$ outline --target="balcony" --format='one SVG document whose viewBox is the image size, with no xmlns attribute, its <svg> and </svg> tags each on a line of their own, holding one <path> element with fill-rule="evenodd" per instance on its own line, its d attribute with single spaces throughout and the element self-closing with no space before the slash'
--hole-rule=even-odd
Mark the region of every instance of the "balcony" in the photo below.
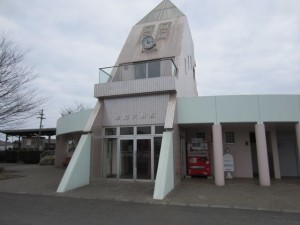
<svg viewBox="0 0 300 225">
<path fill-rule="evenodd" d="M 177 69 L 172 59 L 160 59 L 162 60 L 157 60 L 128 64 L 124 64 L 119 66 L 100 68 L 99 73 L 99 84 L 95 84 L 94 96 L 98 98 L 107 97 L 117 96 L 122 95 L 122 96 L 127 95 L 148 94 L 158 92 L 166 92 L 175 91 L 175 81 Z"/>
</svg>

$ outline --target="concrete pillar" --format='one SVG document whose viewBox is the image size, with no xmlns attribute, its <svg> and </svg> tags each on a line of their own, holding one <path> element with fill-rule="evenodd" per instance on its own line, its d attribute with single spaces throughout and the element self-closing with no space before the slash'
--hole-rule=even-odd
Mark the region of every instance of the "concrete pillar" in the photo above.
<svg viewBox="0 0 300 225">
<path fill-rule="evenodd" d="M 214 169 L 215 181 L 215 185 L 220 186 L 224 186 L 225 184 L 224 172 L 223 159 L 223 151 L 222 132 L 222 128 L 220 124 L 216 124 L 212 126 L 213 140 L 213 145 L 214 165 Z"/>
<path fill-rule="evenodd" d="M 5 152 L 7 149 L 7 145 L 8 135 L 6 133 L 5 138 Z"/>
<path fill-rule="evenodd" d="M 91 172 L 90 177 L 91 181 L 93 181 L 98 180 L 102 178 L 103 171 L 103 165 L 102 160 L 104 160 L 103 157 L 103 140 L 99 135 L 93 134 L 91 138 L 91 149 L 90 168 Z"/>
<path fill-rule="evenodd" d="M 298 123 L 295 125 L 296 133 L 297 147 L 299 160 L 300 162 L 300 123 Z"/>
<path fill-rule="evenodd" d="M 280 165 L 278 152 L 277 139 L 276 132 L 275 128 L 271 130 L 271 140 L 272 152 L 273 158 L 274 170 L 274 174 L 276 179 L 281 179 L 280 169 Z"/>
<path fill-rule="evenodd" d="M 19 148 L 17 149 L 21 150 L 21 137 L 19 135 L 18 140 L 18 146 Z"/>
<path fill-rule="evenodd" d="M 48 136 L 48 149 L 45 150 L 50 150 L 51 136 Z"/>
<path fill-rule="evenodd" d="M 66 157 L 67 149 L 68 142 L 67 144 L 68 139 L 67 135 L 60 135 L 56 137 L 56 141 L 55 158 L 55 167 L 63 167 L 63 163 Z"/>
<path fill-rule="evenodd" d="M 256 124 L 255 127 L 255 131 L 257 150 L 258 163 L 259 177 L 260 185 L 265 186 L 270 186 L 270 176 L 268 159 L 267 146 L 266 139 L 265 128 L 264 124 Z"/>
</svg>

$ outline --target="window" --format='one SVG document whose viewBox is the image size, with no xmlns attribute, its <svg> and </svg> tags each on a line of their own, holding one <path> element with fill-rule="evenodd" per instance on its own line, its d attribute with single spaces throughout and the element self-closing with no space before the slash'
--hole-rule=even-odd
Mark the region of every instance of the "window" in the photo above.
<svg viewBox="0 0 300 225">
<path fill-rule="evenodd" d="M 135 79 L 142 79 L 146 78 L 146 63 L 139 63 L 135 64 L 134 70 L 135 74 Z"/>
<path fill-rule="evenodd" d="M 156 77 L 160 77 L 160 61 L 152 61 L 154 62 L 149 62 L 148 65 L 148 76 L 149 78 Z"/>
<path fill-rule="evenodd" d="M 161 61 L 149 61 L 151 62 L 141 63 L 135 63 L 134 66 L 134 74 L 135 79 L 142 79 L 147 78 L 160 77 L 161 75 Z"/>
<path fill-rule="evenodd" d="M 105 135 L 116 135 L 116 128 L 105 128 Z"/>
<path fill-rule="evenodd" d="M 231 144 L 235 143 L 235 136 L 234 132 L 225 132 L 225 140 L 226 144 Z"/>
<path fill-rule="evenodd" d="M 162 39 L 167 37 L 167 32 L 162 31 L 161 33 L 160 31 L 158 38 L 161 39 Z"/>
<path fill-rule="evenodd" d="M 156 37 L 157 41 L 159 39 L 164 39 L 168 37 L 169 31 L 171 26 L 171 22 L 167 22 L 169 23 L 161 23 L 159 26 Z"/>
<path fill-rule="evenodd" d="M 169 23 L 164 23 L 160 25 L 160 28 L 161 30 L 168 29 L 169 25 Z"/>
<path fill-rule="evenodd" d="M 151 134 L 151 126 L 146 126 L 148 127 L 137 127 L 137 134 Z"/>
<path fill-rule="evenodd" d="M 67 153 L 73 153 L 75 150 L 77 146 L 77 141 L 75 140 L 68 140 L 67 149 Z"/>
<path fill-rule="evenodd" d="M 164 126 L 155 126 L 155 134 L 163 134 L 164 130 Z"/>
<path fill-rule="evenodd" d="M 132 127 L 121 127 L 120 130 L 120 135 L 133 135 L 134 133 L 134 128 Z"/>
</svg>

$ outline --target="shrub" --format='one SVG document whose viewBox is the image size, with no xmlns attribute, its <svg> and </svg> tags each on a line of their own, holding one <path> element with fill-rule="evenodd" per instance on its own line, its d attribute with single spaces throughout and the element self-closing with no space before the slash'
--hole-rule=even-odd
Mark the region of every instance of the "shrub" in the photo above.
<svg viewBox="0 0 300 225">
<path fill-rule="evenodd" d="M 6 150 L 4 156 L 5 154 L 5 161 L 10 163 L 14 163 L 18 161 L 18 152 L 15 150 Z"/>
<path fill-rule="evenodd" d="M 19 157 L 20 161 L 22 161 L 26 164 L 35 164 L 39 163 L 40 159 L 40 155 L 42 152 L 43 151 L 30 150 L 26 151 L 22 150 L 23 151 L 19 151 Z"/>
<path fill-rule="evenodd" d="M 0 151 L 0 162 L 4 162 L 5 160 L 5 151 Z"/>
</svg>

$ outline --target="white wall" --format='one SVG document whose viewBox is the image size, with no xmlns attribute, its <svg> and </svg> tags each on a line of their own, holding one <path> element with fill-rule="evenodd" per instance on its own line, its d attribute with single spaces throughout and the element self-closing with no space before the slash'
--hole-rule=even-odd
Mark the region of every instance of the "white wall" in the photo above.
<svg viewBox="0 0 300 225">
<path fill-rule="evenodd" d="M 239 125 L 235 125 L 237 126 L 233 126 L 230 128 L 225 127 L 227 126 L 222 127 L 223 135 L 223 145 L 225 149 L 228 148 L 233 156 L 234 160 L 234 164 L 235 170 L 233 174 L 234 177 L 247 178 L 252 178 L 253 176 L 252 161 L 250 138 L 249 134 L 250 130 L 245 128 L 240 128 Z M 226 144 L 225 141 L 225 131 L 229 132 L 233 131 L 235 135 L 235 143 L 233 144 Z"/>
<path fill-rule="evenodd" d="M 258 95 L 246 96 L 240 95 L 242 96 L 218 96 L 202 97 L 180 98 L 177 99 L 178 118 L 178 124 L 216 123 L 230 123 L 251 122 L 258 123 L 267 122 L 296 122 L 300 121 L 300 95 Z"/>
<path fill-rule="evenodd" d="M 67 115 L 62 117 L 58 119 L 56 129 L 56 135 L 80 131 L 83 131 L 88 120 L 93 110 L 94 109 L 90 109 L 83 111 Z"/>
</svg>

